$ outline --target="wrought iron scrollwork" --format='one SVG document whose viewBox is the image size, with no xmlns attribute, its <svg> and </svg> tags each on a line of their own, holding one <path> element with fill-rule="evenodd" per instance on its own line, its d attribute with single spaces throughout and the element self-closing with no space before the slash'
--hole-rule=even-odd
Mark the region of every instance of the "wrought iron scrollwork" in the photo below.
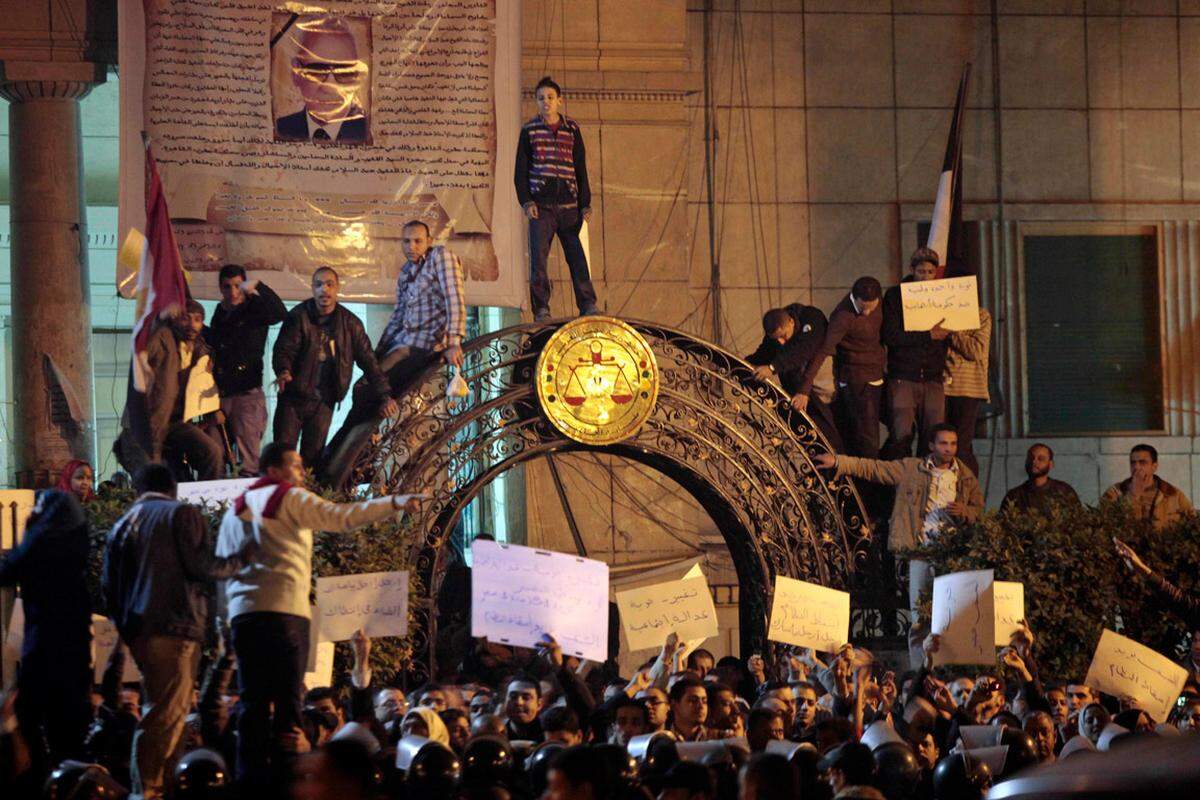
<svg viewBox="0 0 1200 800">
<path fill-rule="evenodd" d="M 741 585 L 740 613 L 743 652 L 764 651 L 769 600 L 775 574 L 844 588 L 866 557 L 870 534 L 867 516 L 851 481 L 818 473 L 812 458 L 830 448 L 806 415 L 792 410 L 788 398 L 778 387 L 756 380 L 752 368 L 739 358 L 688 333 L 655 324 L 629 320 L 653 348 L 660 370 L 659 399 L 651 416 L 635 435 L 617 444 L 592 448 L 564 438 L 542 414 L 531 383 L 537 356 L 557 324 L 519 325 L 465 343 L 462 374 L 472 393 L 457 404 L 446 399 L 446 371 L 431 366 L 401 402 L 401 415 L 384 423 L 356 467 L 361 479 L 381 491 L 424 491 L 433 497 L 412 521 L 408 562 L 427 594 L 418 610 L 414 668 L 435 673 L 433 642 L 437 632 L 436 601 L 441 584 L 443 552 L 463 507 L 495 476 L 527 460 L 554 452 L 588 450 L 631 458 L 664 472 L 690 491 L 715 520 L 729 546 Z"/>
</svg>

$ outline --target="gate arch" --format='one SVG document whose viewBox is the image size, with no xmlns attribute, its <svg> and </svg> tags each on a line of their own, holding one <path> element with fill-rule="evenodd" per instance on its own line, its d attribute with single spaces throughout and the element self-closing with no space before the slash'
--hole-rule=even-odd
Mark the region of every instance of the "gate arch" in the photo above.
<svg viewBox="0 0 1200 800">
<path fill-rule="evenodd" d="M 401 401 L 401 415 L 382 424 L 377 440 L 360 457 L 356 472 L 380 491 L 429 493 L 432 497 L 410 521 L 408 562 L 424 594 L 414 608 L 413 672 L 433 674 L 438 604 L 447 541 L 465 505 L 496 476 L 520 463 L 553 453 L 587 451 L 622 456 L 658 470 L 684 487 L 714 519 L 730 551 L 740 584 L 740 623 L 742 652 L 764 652 L 774 575 L 781 575 L 845 589 L 866 553 L 870 527 L 860 499 L 849 479 L 824 477 L 813 467 L 812 456 L 831 450 L 807 416 L 791 409 L 788 396 L 775 386 L 758 381 L 747 363 L 719 347 L 682 331 L 644 321 L 626 320 L 650 344 L 659 367 L 659 393 L 653 413 L 634 435 L 614 445 L 588 446 L 564 437 L 542 413 L 533 383 L 537 359 L 547 340 L 564 321 L 515 326 L 465 342 L 462 374 L 471 389 L 470 396 L 454 406 L 446 400 L 447 376 L 439 364 L 428 368 Z"/>
</svg>

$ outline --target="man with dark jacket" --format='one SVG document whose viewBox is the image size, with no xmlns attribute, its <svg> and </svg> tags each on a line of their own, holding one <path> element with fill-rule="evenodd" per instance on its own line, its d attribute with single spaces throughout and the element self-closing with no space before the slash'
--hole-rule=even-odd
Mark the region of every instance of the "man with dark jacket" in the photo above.
<svg viewBox="0 0 1200 800">
<path fill-rule="evenodd" d="M 52 489 L 41 492 L 29 517 L 21 543 L 0 563 L 0 586 L 20 585 L 25 620 L 23 644 L 17 682 L 16 717 L 33 761 L 33 769 L 44 777 L 45 770 L 67 758 L 82 759 L 84 739 L 91 719 L 91 603 L 85 581 L 88 559 L 88 527 L 79 501 L 70 493 Z"/>
<path fill-rule="evenodd" d="M 267 419 L 266 403 L 263 388 L 263 355 L 269 327 L 283 321 L 287 312 L 280 297 L 263 282 L 248 280 L 244 267 L 227 263 L 218 274 L 222 298 L 205 333 L 206 340 L 213 350 L 215 380 L 218 388 L 228 436 L 236 446 L 240 460 L 239 476 L 251 477 L 258 475 L 258 456 Z"/>
<path fill-rule="evenodd" d="M 856 280 L 849 294 L 832 311 L 820 352 L 808 363 L 793 401 L 794 408 L 806 409 L 815 382 L 827 358 L 833 358 L 836 387 L 843 424 L 842 436 L 848 453 L 860 457 L 875 458 L 879 452 L 878 433 L 880 404 L 885 356 L 880 337 L 882 314 L 879 308 L 882 291 L 877 279 L 865 275 Z"/>
<path fill-rule="evenodd" d="M 890 431 L 880 456 L 888 460 L 911 456 L 915 425 L 919 434 L 917 456 L 923 456 L 928 452 L 927 433 L 934 426 L 945 421 L 945 401 L 943 381 L 947 352 L 946 340 L 951 332 L 938 324 L 928 331 L 906 331 L 900 286 L 894 286 L 884 295 L 881 339 L 887 350 L 887 398 L 890 420 Z M 915 251 L 910 260 L 911 275 L 902 282 L 925 281 L 937 278 L 938 253 L 924 246 Z"/>
<path fill-rule="evenodd" d="M 205 310 L 199 303 L 189 300 L 184 310 L 167 322 L 160 323 L 149 339 L 145 354 L 151 377 L 145 395 L 130 390 L 122 423 L 123 429 L 115 450 L 123 466 L 132 473 L 146 463 L 168 461 L 181 469 L 184 462 L 195 472 L 198 480 L 210 480 L 218 477 L 224 462 L 222 447 L 190 419 L 184 417 L 188 385 L 199 369 L 212 368 L 200 366 L 211 351 L 201 335 L 204 325 Z"/>
<path fill-rule="evenodd" d="M 273 427 L 274 441 L 298 447 L 304 464 L 314 467 L 319 463 L 335 405 L 348 393 L 354 363 L 360 367 L 377 396 L 388 398 L 382 406 L 383 415 L 392 416 L 398 410 L 386 377 L 380 369 L 361 320 L 338 303 L 339 275 L 331 268 L 325 265 L 314 272 L 312 280 L 313 298 L 294 307 L 287 316 L 273 350 L 273 365 L 279 392 Z"/>
<path fill-rule="evenodd" d="M 544 77 L 536 84 L 535 95 L 539 114 L 522 127 L 516 152 L 514 180 L 517 197 L 529 221 L 530 291 L 535 321 L 546 321 L 550 316 L 551 284 L 547 268 L 547 259 L 552 240 L 557 234 L 569 268 L 577 305 L 581 314 L 597 314 L 596 295 L 590 277 L 586 254 L 579 237 L 582 226 L 591 216 L 591 200 L 583 138 L 578 123 L 560 113 L 562 105 L 561 89 L 550 77 Z"/>
<path fill-rule="evenodd" d="M 755 352 L 747 357 L 747 362 L 756 366 L 755 374 L 760 380 L 767 381 L 777 376 L 781 386 L 793 399 L 793 407 L 799 410 L 797 396 L 805 371 L 812 360 L 817 357 L 825 337 L 827 326 L 825 315 L 815 307 L 795 303 L 783 308 L 770 309 L 763 317 L 764 338 Z M 812 393 L 807 402 L 807 413 L 835 451 L 842 451 L 842 441 L 835 424 L 831 404 L 834 392 L 832 367 L 827 358 L 814 382 Z"/>
<path fill-rule="evenodd" d="M 179 743 L 193 698 L 194 677 L 208 620 L 208 597 L 213 579 L 228 577 L 243 567 L 241 556 L 218 558 L 198 507 L 176 501 L 176 482 L 169 468 L 160 464 L 146 464 L 134 478 L 140 496 L 114 526 L 105 543 L 102 582 L 107 607 L 123 641 L 127 643 L 143 677 L 144 711 L 134 735 L 131 771 L 133 793 L 150 799 L 162 796 L 164 766 Z"/>
<path fill-rule="evenodd" d="M 1049 445 L 1040 442 L 1033 445 L 1028 449 L 1024 468 L 1029 479 L 1007 493 L 999 507 L 1002 512 L 1011 507 L 1022 513 L 1031 513 L 1048 514 L 1054 504 L 1062 504 L 1071 507 L 1080 507 L 1080 501 L 1076 492 L 1068 483 L 1051 478 L 1050 474 L 1054 465 L 1054 453 Z"/>
</svg>

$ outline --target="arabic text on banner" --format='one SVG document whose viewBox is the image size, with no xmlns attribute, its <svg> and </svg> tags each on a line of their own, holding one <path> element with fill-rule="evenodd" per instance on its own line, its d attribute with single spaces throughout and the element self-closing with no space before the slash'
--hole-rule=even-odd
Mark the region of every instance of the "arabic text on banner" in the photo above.
<svg viewBox="0 0 1200 800">
<path fill-rule="evenodd" d="M 776 576 L 768 639 L 801 647 L 810 647 L 818 651 L 835 652 L 848 641 L 850 624 L 850 595 L 845 592 L 781 576 Z"/>
<path fill-rule="evenodd" d="M 703 640 L 718 634 L 718 626 L 716 612 L 709 587 L 703 576 L 676 581 L 670 581 L 616 593 L 616 600 L 630 649 L 634 650 L 661 647 L 666 637 L 673 632 L 682 640 Z"/>
<path fill-rule="evenodd" d="M 1157 722 L 1165 722 L 1187 679 L 1187 671 L 1164 656 L 1137 642 L 1106 629 L 1102 633 L 1085 679 L 1086 686 L 1117 697 L 1130 696 Z"/>
<path fill-rule="evenodd" d="M 317 594 L 318 640 L 332 642 L 349 640 L 360 627 L 369 637 L 404 636 L 408 631 L 408 606 L 409 574 L 404 571 L 367 573 L 321 578 L 317 579 Z"/>
<path fill-rule="evenodd" d="M 995 662 L 995 614 L 992 570 L 954 573 L 935 577 L 933 591 L 932 620 L 932 632 L 940 635 L 941 643 L 934 662 L 938 664 L 989 664 Z"/>
<path fill-rule="evenodd" d="M 977 280 L 976 275 L 925 281 L 912 281 L 900 284 L 905 331 L 928 331 L 940 322 L 942 327 L 954 331 L 976 330 L 980 327 Z"/>
</svg>

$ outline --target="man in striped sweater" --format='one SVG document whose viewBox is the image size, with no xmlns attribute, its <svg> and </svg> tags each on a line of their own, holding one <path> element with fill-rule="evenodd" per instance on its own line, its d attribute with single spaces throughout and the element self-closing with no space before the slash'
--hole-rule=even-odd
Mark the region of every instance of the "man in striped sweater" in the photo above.
<svg viewBox="0 0 1200 800">
<path fill-rule="evenodd" d="M 216 553 L 225 558 L 244 551 L 252 541 L 254 557 L 226 583 L 225 588 L 238 667 L 242 712 L 238 721 L 237 776 L 247 788 L 264 790 L 284 764 L 288 743 L 294 741 L 301 721 L 303 679 L 308 659 L 311 611 L 309 600 L 312 570 L 313 531 L 346 532 L 384 520 L 403 511 L 416 512 L 419 496 L 397 495 L 344 504 L 331 503 L 303 488 L 305 474 L 302 458 L 291 443 L 274 442 L 265 447 L 259 464 L 264 474 L 226 512 L 221 524 Z M 269 745 L 273 742 L 278 751 L 273 765 Z"/>
<path fill-rule="evenodd" d="M 579 237 L 583 222 L 591 218 L 590 195 L 584 145 L 579 125 L 560 113 L 562 102 L 560 87 L 549 77 L 543 77 L 536 87 L 535 94 L 539 115 L 522 126 L 516 155 L 515 186 L 518 198 L 529 221 L 530 291 L 535 321 L 549 320 L 551 288 L 547 267 L 547 258 L 552 240 L 557 234 L 569 267 L 577 305 L 582 316 L 597 313 L 596 298 L 585 253 Z"/>
</svg>

